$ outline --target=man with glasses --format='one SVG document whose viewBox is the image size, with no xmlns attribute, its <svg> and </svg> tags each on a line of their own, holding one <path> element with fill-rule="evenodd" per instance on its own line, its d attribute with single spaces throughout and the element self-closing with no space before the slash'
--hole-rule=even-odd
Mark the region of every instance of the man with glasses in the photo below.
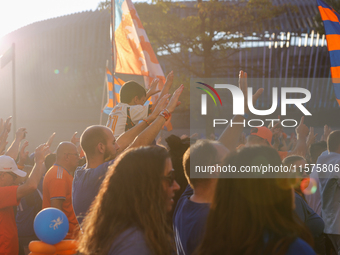
<svg viewBox="0 0 340 255">
<path fill-rule="evenodd" d="M 73 143 L 69 142 L 63 142 L 58 145 L 56 153 L 56 162 L 48 171 L 45 176 L 43 184 L 43 201 L 42 208 L 50 207 L 54 207 L 63 211 L 67 217 L 69 222 L 69 231 L 65 239 L 73 239 L 77 233 L 78 223 L 73 209 L 72 202 L 72 184 L 74 172 L 78 165 L 79 159 L 79 155 L 76 147 Z"/>
<path fill-rule="evenodd" d="M 35 151 L 35 165 L 29 177 L 25 183 L 19 186 L 15 185 L 17 178 L 26 176 L 26 172 L 19 170 L 15 162 L 11 157 L 4 155 L 0 157 L 0 254 L 18 254 L 19 250 L 17 228 L 14 215 L 13 206 L 17 206 L 22 198 L 27 195 L 36 190 L 42 175 L 45 171 L 44 159 L 44 155 L 48 148 L 49 147 L 44 144 L 38 147 Z"/>
</svg>

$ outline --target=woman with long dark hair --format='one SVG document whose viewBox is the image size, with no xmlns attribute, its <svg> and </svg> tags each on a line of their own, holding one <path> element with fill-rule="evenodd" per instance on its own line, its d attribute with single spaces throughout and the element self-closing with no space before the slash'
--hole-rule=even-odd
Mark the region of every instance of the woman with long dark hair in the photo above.
<svg viewBox="0 0 340 255">
<path fill-rule="evenodd" d="M 172 209 L 174 193 L 180 188 L 174 178 L 172 164 L 168 153 L 165 148 L 157 147 L 140 147 L 142 148 L 132 149 L 125 152 L 117 159 L 107 174 L 101 188 L 99 193 L 91 207 L 89 214 L 85 219 L 83 227 L 84 233 L 80 237 L 80 242 L 79 251 L 85 254 L 113 254 L 118 255 L 127 254 L 131 255 L 136 254 L 146 255 L 147 254 L 173 254 L 174 250 L 171 229 L 167 222 L 167 213 Z"/>
<path fill-rule="evenodd" d="M 315 254 L 311 247 L 313 240 L 306 228 L 300 223 L 293 211 L 294 203 L 294 194 L 289 179 L 250 178 L 246 179 L 220 178 L 217 185 L 214 198 L 208 218 L 205 235 L 202 243 L 198 250 L 198 254 L 203 255 L 225 254 L 236 255 L 254 255 L 259 254 L 263 255 L 270 254 L 280 255 L 289 254 Z M 281 166 L 281 160 L 276 150 L 267 146 L 245 148 L 227 158 L 223 165 L 235 166 L 238 170 L 243 166 L 258 166 L 262 165 Z"/>
</svg>

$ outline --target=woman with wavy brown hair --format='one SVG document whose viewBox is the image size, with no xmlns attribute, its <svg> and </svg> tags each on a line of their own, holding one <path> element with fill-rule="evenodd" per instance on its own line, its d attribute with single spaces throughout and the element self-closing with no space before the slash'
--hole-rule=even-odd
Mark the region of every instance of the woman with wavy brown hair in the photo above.
<svg viewBox="0 0 340 255">
<path fill-rule="evenodd" d="M 294 203 L 294 194 L 289 179 L 282 178 L 278 179 L 258 178 L 259 176 L 253 178 L 242 179 L 224 178 L 220 178 L 217 185 L 214 198 L 208 218 L 205 235 L 203 241 L 198 249 L 197 254 L 204 255 L 226 254 L 235 255 L 254 255 L 259 254 L 264 255 L 273 254 L 277 255 L 308 254 L 315 254 L 311 247 L 313 240 L 309 233 L 299 220 L 293 211 Z M 229 157 L 225 160 L 224 165 L 236 166 L 239 171 L 242 166 L 258 166 L 262 165 L 281 166 L 281 160 L 276 150 L 267 146 L 245 148 Z"/>
<path fill-rule="evenodd" d="M 83 233 L 80 237 L 80 242 L 79 251 L 85 254 L 106 254 L 125 255 L 142 254 L 140 255 L 152 254 L 156 255 L 163 254 L 173 254 L 174 250 L 171 229 L 167 222 L 167 212 L 172 209 L 174 193 L 180 188 L 174 179 L 172 164 L 168 153 L 165 148 L 157 147 L 140 147 L 142 148 L 131 149 L 123 153 L 115 162 L 107 174 L 97 197 L 92 205 L 89 213 L 84 220 Z"/>
</svg>

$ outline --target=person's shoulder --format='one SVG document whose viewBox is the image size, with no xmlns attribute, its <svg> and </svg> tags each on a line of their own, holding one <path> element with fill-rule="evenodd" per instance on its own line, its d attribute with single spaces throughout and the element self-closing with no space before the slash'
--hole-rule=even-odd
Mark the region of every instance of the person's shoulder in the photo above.
<svg viewBox="0 0 340 255">
<path fill-rule="evenodd" d="M 107 161 L 97 167 L 96 169 L 104 169 L 108 167 L 113 164 L 115 160 L 113 159 L 114 160 Z"/>
<path fill-rule="evenodd" d="M 59 166 L 58 165 L 54 165 L 46 172 L 45 177 L 45 179 L 47 179 L 55 176 L 57 173 L 59 169 Z"/>
<path fill-rule="evenodd" d="M 289 247 L 287 253 L 286 251 L 286 255 L 311 255 L 316 254 L 310 245 L 306 242 L 300 238 L 297 238 Z"/>
<path fill-rule="evenodd" d="M 112 163 L 113 165 L 114 160 L 110 160 L 110 161 L 105 162 L 95 168 L 86 168 L 86 164 L 80 167 L 79 166 L 75 172 L 74 177 L 74 179 L 75 181 L 80 180 L 86 178 L 92 178 L 93 176 L 98 177 L 96 176 L 104 174 L 107 172 L 108 168 Z"/>
<path fill-rule="evenodd" d="M 11 186 L 8 186 L 0 187 L 0 196 L 3 195 L 7 196 L 9 194 L 7 193 L 14 192 L 16 193 L 18 187 L 17 185 L 13 186 L 15 185 Z"/>
<path fill-rule="evenodd" d="M 119 235 L 114 241 L 111 247 L 109 254 L 122 255 L 143 255 L 152 254 L 152 253 L 148 247 L 145 240 L 144 233 L 140 230 L 134 227 L 131 227 L 126 230 Z"/>
<path fill-rule="evenodd" d="M 127 107 L 129 107 L 129 105 L 125 103 L 118 103 L 112 110 L 109 115 L 111 116 L 112 115 L 117 115 L 117 113 L 120 114 L 121 112 L 125 112 Z"/>
<path fill-rule="evenodd" d="M 333 162 L 334 161 L 340 161 L 340 155 L 339 153 L 331 152 L 330 152 L 327 150 L 323 152 L 319 157 L 317 161 L 317 165 L 319 163 L 327 163 L 331 161 Z"/>
<path fill-rule="evenodd" d="M 150 107 L 147 105 L 131 105 L 130 107 L 129 105 L 130 111 L 135 112 L 143 111 L 148 109 Z"/>
<path fill-rule="evenodd" d="M 305 202 L 302 197 L 303 196 L 300 196 L 297 192 L 293 192 L 295 193 L 295 200 L 301 202 Z"/>
<path fill-rule="evenodd" d="M 58 179 L 65 179 L 66 176 L 67 178 L 69 174 L 70 175 L 67 170 L 60 166 L 55 164 L 48 170 L 44 178 L 44 182 L 47 181 Z"/>
</svg>

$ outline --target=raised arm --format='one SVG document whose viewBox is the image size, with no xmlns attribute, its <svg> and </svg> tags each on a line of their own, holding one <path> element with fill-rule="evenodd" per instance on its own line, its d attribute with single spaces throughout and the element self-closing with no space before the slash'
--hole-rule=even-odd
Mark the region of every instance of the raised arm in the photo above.
<svg viewBox="0 0 340 255">
<path fill-rule="evenodd" d="M 297 142 L 295 147 L 292 151 L 288 152 L 287 156 L 292 155 L 302 155 L 304 158 L 307 152 L 307 144 L 306 144 L 308 133 L 309 135 L 309 130 L 307 126 L 304 123 L 304 115 L 301 119 L 299 124 L 297 128 L 296 129 Z"/>
<path fill-rule="evenodd" d="M 152 142 L 156 137 L 159 132 L 166 121 L 166 117 L 159 115 L 156 118 L 149 127 L 144 130 L 134 141 L 128 148 L 143 146 L 151 144 Z M 164 111 L 165 111 L 163 115 L 165 115 L 168 113 L 172 113 L 179 104 L 180 102 L 178 101 L 181 94 L 185 86 L 181 85 L 174 93 L 170 101 L 167 105 Z M 164 104 L 160 101 L 159 105 L 160 103 Z"/>
<path fill-rule="evenodd" d="M 24 150 L 27 149 L 25 148 L 29 145 L 28 141 L 25 141 L 21 147 L 19 154 L 19 159 L 17 163 L 19 169 L 21 167 L 23 168 L 26 161 L 28 157 L 29 152 Z"/>
<path fill-rule="evenodd" d="M 119 151 L 120 152 L 124 151 L 135 139 L 138 135 L 154 121 L 162 110 L 166 107 L 167 99 L 171 96 L 169 95 L 164 95 L 160 100 L 158 104 L 152 113 L 140 123 L 135 126 L 122 134 L 122 135 L 118 137 L 117 142 L 120 148 Z"/>
<path fill-rule="evenodd" d="M 38 146 L 35 151 L 35 164 L 33 169 L 29 177 L 26 182 L 18 187 L 17 192 L 17 198 L 18 200 L 32 192 L 37 189 L 40 180 L 42 176 L 45 171 L 45 166 L 44 162 L 45 154 L 49 147 L 45 144 L 41 144 L 43 145 Z"/>
<path fill-rule="evenodd" d="M 26 132 L 27 134 L 26 128 L 19 128 L 16 133 L 15 136 L 15 138 L 13 142 L 5 154 L 8 156 L 12 157 L 15 161 L 16 160 L 18 155 L 21 141 L 26 137 Z"/>
<path fill-rule="evenodd" d="M 243 125 L 235 125 L 231 126 L 230 123 L 221 135 L 218 140 L 220 142 L 230 150 L 230 151 L 235 150 L 238 144 L 239 139 L 243 131 Z M 241 70 L 239 74 L 239 87 L 242 91 L 244 95 L 245 98 L 247 98 L 248 89 L 247 80 L 247 73 L 246 73 Z M 253 104 L 256 102 L 259 97 L 263 92 L 263 88 L 261 88 L 256 91 L 256 93 L 252 96 L 253 100 Z M 233 117 L 232 121 L 235 122 L 241 122 L 246 121 L 244 116 L 238 115 L 237 115 Z M 249 110 L 247 100 L 245 100 L 245 113 L 249 114 Z"/>
<path fill-rule="evenodd" d="M 173 81 L 174 75 L 172 70 L 168 75 L 167 75 L 165 84 L 164 85 L 160 95 L 159 96 L 158 100 L 156 101 L 152 107 L 153 107 L 154 110 L 155 108 L 159 102 L 159 101 L 164 95 L 168 94 L 171 87 L 173 83 Z"/>
<path fill-rule="evenodd" d="M 157 78 L 155 79 L 151 82 L 149 90 L 146 93 L 146 100 L 150 99 L 148 98 L 150 97 L 160 92 L 161 91 L 157 89 L 157 86 L 159 82 L 159 79 Z"/>
</svg>

